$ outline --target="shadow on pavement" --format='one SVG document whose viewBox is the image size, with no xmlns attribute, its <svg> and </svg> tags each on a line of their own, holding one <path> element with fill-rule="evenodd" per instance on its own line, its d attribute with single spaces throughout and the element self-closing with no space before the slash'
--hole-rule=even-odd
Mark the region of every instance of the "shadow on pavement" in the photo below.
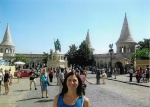
<svg viewBox="0 0 150 107">
<path fill-rule="evenodd" d="M 19 92 L 28 91 L 30 90 L 15 90 L 12 92 Z"/>
<path fill-rule="evenodd" d="M 41 97 L 35 97 L 37 98 L 32 98 L 24 99 L 16 101 L 17 102 L 30 100 L 35 99 L 41 99 Z"/>
<path fill-rule="evenodd" d="M 51 86 L 59 86 L 57 85 L 48 85 Z"/>
<path fill-rule="evenodd" d="M 46 99 L 42 100 L 39 100 L 34 103 L 41 103 L 44 102 L 42 103 L 49 102 L 53 101 L 53 99 L 44 100 Z"/>
<path fill-rule="evenodd" d="M 55 85 L 51 84 L 51 85 L 48 86 L 57 86 L 59 85 Z M 40 85 L 35 85 L 38 86 L 42 86 Z"/>
</svg>

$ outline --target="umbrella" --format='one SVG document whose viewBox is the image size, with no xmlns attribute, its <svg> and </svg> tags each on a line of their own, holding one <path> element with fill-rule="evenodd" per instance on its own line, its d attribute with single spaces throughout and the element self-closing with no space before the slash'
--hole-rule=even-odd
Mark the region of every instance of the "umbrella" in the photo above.
<svg viewBox="0 0 150 107">
<path fill-rule="evenodd" d="M 26 63 L 19 61 L 15 62 L 14 63 L 14 64 L 19 65 L 24 65 Z"/>
</svg>

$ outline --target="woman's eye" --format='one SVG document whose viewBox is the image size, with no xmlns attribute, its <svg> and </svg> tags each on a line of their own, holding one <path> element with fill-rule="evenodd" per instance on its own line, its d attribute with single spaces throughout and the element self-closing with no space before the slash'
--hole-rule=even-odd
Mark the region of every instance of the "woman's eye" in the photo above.
<svg viewBox="0 0 150 107">
<path fill-rule="evenodd" d="M 71 82 L 70 78 L 68 81 Z"/>
<path fill-rule="evenodd" d="M 76 78 L 75 80 L 74 78 L 73 82 L 77 82 Z"/>
<path fill-rule="evenodd" d="M 77 82 L 77 80 L 76 79 L 70 80 L 72 79 L 67 80 L 70 82 Z"/>
</svg>

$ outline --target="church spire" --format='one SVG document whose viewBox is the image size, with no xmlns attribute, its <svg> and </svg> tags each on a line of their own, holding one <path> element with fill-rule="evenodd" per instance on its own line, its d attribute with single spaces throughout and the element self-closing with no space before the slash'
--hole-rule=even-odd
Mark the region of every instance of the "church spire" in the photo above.
<svg viewBox="0 0 150 107">
<path fill-rule="evenodd" d="M 9 25 L 7 23 L 7 25 L 4 37 L 3 36 L 3 40 L 1 44 L 2 45 L 10 45 L 14 46 L 14 44 L 13 44 L 10 32 Z"/>
<path fill-rule="evenodd" d="M 89 47 L 93 47 L 91 45 L 89 33 L 89 29 L 88 28 L 86 39 L 86 41 Z"/>
<path fill-rule="evenodd" d="M 89 29 L 88 29 L 86 37 L 86 40 L 85 40 L 87 43 L 91 51 L 95 51 L 94 50 L 92 47 L 89 34 Z"/>
<path fill-rule="evenodd" d="M 128 23 L 127 16 L 125 12 L 125 15 L 124 20 L 121 32 L 120 37 L 116 43 L 116 44 L 120 43 L 129 42 L 135 42 L 132 37 Z"/>
</svg>

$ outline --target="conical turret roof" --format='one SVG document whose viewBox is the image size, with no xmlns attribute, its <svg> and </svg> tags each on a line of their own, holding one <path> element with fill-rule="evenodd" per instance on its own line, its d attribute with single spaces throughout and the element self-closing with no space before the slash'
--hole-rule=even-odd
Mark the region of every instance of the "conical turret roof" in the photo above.
<svg viewBox="0 0 150 107">
<path fill-rule="evenodd" d="M 136 43 L 133 39 L 131 34 L 130 29 L 129 27 L 127 17 L 125 12 L 125 14 L 124 21 L 121 32 L 120 37 L 116 43 L 116 44 L 121 43 L 123 43 L 128 42 L 126 43 L 130 42 L 131 44 L 131 42 Z"/>
<path fill-rule="evenodd" d="M 89 29 L 87 32 L 86 41 L 89 47 L 93 47 L 91 45 L 89 33 Z"/>
<path fill-rule="evenodd" d="M 7 26 L 3 40 L 1 44 L 2 45 L 10 45 L 14 46 L 14 44 L 13 44 L 10 32 L 9 25 L 7 23 Z"/>
<path fill-rule="evenodd" d="M 94 48 L 92 48 L 92 47 L 89 34 L 89 29 L 87 32 L 86 40 L 84 41 L 86 41 L 88 45 L 92 52 L 93 50 L 94 52 Z"/>
</svg>

